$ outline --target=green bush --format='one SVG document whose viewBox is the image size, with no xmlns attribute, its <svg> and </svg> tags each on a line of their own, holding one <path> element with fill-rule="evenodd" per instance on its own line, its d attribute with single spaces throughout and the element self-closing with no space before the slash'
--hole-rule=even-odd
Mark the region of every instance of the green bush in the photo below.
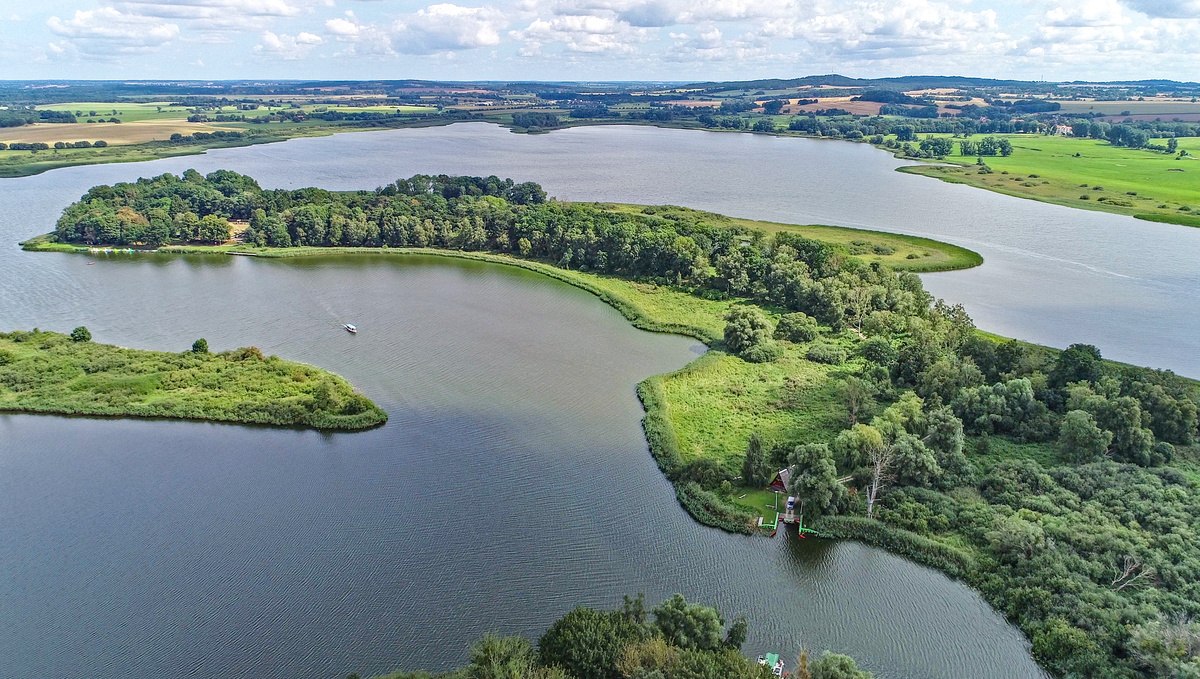
<svg viewBox="0 0 1200 679">
<path fill-rule="evenodd" d="M 817 337 L 819 332 L 817 321 L 801 311 L 783 315 L 779 320 L 774 333 L 775 338 L 797 343 L 802 343 L 811 341 Z"/>
<path fill-rule="evenodd" d="M 752 532 L 756 516 L 742 509 L 725 502 L 715 493 L 705 490 L 693 482 L 676 483 L 676 494 L 679 502 L 691 516 L 701 523 L 731 532 L 748 534 Z"/>
<path fill-rule="evenodd" d="M 818 343 L 810 346 L 806 354 L 808 360 L 819 363 L 834 365 L 838 365 L 845 362 L 847 356 L 845 350 L 837 345 L 829 343 Z"/>
</svg>

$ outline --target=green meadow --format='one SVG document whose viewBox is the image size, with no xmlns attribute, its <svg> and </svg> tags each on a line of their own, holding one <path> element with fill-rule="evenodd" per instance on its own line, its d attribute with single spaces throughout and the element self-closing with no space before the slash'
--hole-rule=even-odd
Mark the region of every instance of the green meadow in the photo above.
<svg viewBox="0 0 1200 679">
<path fill-rule="evenodd" d="M 264 355 L 257 348 L 249 347 L 218 353 L 188 350 L 177 353 L 131 349 L 89 341 L 76 341 L 66 335 L 38 330 L 0 333 L 0 411 L 75 415 L 167 418 L 310 427 L 327 430 L 356 430 L 381 425 L 388 416 L 366 397 L 355 392 L 344 378 L 312 366 Z"/>
<path fill-rule="evenodd" d="M 1114 146 L 1105 141 L 1041 135 L 993 135 L 1011 140 L 1015 151 L 1008 157 L 995 156 L 982 159 L 990 172 L 976 165 L 976 157 L 949 156 L 942 164 L 904 167 L 902 171 L 980 187 L 1012 195 L 1080 208 L 1108 211 L 1157 221 L 1200 226 L 1200 138 L 1179 138 L 1179 149 L 1188 151 L 1188 156 Z M 979 139 L 986 135 L 976 135 L 971 139 Z"/>
</svg>

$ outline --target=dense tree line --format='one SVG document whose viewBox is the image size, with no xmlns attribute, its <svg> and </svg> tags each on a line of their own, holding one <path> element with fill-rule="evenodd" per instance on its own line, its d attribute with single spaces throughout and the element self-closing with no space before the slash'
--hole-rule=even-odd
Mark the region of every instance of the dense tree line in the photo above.
<svg viewBox="0 0 1200 679">
<path fill-rule="evenodd" d="M 771 670 L 745 657 L 741 650 L 747 635 L 747 621 L 739 616 L 728 627 L 717 609 L 688 601 L 677 594 L 648 611 L 642 596 L 626 599 L 617 610 L 599 610 L 579 606 L 552 624 L 535 645 L 522 637 L 486 636 L 472 647 L 467 667 L 437 676 L 423 672 L 400 672 L 387 675 L 382 679 L 771 679 Z M 801 651 L 791 676 L 800 679 L 871 679 L 871 673 L 859 669 L 852 657 L 827 652 L 811 660 L 806 651 Z"/>
<path fill-rule="evenodd" d="M 542 112 L 521 112 L 512 114 L 513 126 L 529 129 L 536 128 L 546 129 L 561 126 L 561 122 L 557 114 Z"/>
<path fill-rule="evenodd" d="M 966 578 L 1029 635 L 1037 659 L 1058 675 L 1085 677 L 1192 677 L 1200 666 L 1200 576 L 1200 485 L 1194 477 L 1199 436 L 1197 386 L 1170 373 L 1106 363 L 1094 346 L 1079 344 L 1059 352 L 981 337 L 961 310 L 934 302 L 931 313 L 906 317 L 869 310 L 855 342 L 861 362 L 841 383 L 848 427 L 830 440 L 769 442 L 752 436 L 741 471 L 745 478 L 760 481 L 775 468 L 792 467 L 791 488 L 809 519 L 822 517 L 833 532 L 872 537 L 857 521 L 866 516 L 892 528 L 879 542 Z M 734 472 L 718 469 L 716 474 L 698 478 L 701 486 L 713 489 Z"/>
</svg>

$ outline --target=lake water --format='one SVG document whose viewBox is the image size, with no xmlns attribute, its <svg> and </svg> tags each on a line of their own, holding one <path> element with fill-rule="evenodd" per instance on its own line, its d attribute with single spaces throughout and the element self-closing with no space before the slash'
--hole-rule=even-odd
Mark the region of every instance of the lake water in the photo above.
<svg viewBox="0 0 1200 679">
<path fill-rule="evenodd" d="M 8 210 L 1 214 L 0 328 L 89 326 L 98 341 L 184 351 L 201 335 L 217 350 L 246 344 L 339 371 L 390 412 L 387 426 L 357 435 L 190 423 L 0 415 L 0 676 L 329 677 L 407 667 L 447 668 L 463 661 L 467 644 L 488 630 L 535 636 L 575 604 L 615 605 L 625 593 L 643 592 L 654 602 L 676 591 L 752 620 L 747 652 L 833 649 L 852 654 L 882 678 L 1040 677 L 1022 637 L 969 589 L 930 570 L 860 544 L 736 537 L 696 525 L 683 513 L 646 451 L 633 384 L 646 376 L 680 367 L 703 349 L 691 339 L 637 332 L 612 310 L 580 290 L 520 270 L 439 259 L 329 258 L 283 261 L 204 257 L 117 257 L 96 261 L 70 255 L 21 253 L 11 243 L 49 229 L 61 208 L 94 184 L 183 169 L 227 167 L 256 176 L 264 185 L 366 188 L 418 172 L 491 173 L 539 181 L 560 198 L 669 202 L 774 220 L 862 225 L 945 237 L 983 252 L 989 263 L 976 271 L 927 277 L 937 293 L 966 302 L 984 328 L 1048 343 L 1093 340 L 1111 356 L 1191 371 L 1197 321 L 1183 312 L 1196 287 L 1178 258 L 1195 251 L 1195 232 L 1037 204 L 891 172 L 896 162 L 866 146 L 639 128 L 588 128 L 523 137 L 480 124 L 293 141 L 142 164 L 72 168 L 0 184 Z M 1125 229 L 1104 266 L 1093 266 L 1097 240 Z M 1135 358 L 1151 346 L 1134 332 L 1171 337 L 1157 360 Z M 1174 304 L 1174 324 L 1138 320 L 1153 304 Z M 359 324 L 357 337 L 337 329 L 340 321 Z M 1148 260 L 1147 275 L 1122 277 Z M 1026 298 L 1025 284 L 1050 297 Z"/>
</svg>

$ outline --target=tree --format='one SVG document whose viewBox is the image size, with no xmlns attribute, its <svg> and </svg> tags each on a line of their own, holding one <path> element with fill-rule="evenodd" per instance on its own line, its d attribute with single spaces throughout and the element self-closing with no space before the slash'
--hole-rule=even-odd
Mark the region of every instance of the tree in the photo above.
<svg viewBox="0 0 1200 679">
<path fill-rule="evenodd" d="M 1113 438 L 1112 432 L 1102 430 L 1098 427 L 1094 418 L 1090 413 L 1080 410 L 1072 410 L 1066 414 L 1060 426 L 1059 445 L 1066 459 L 1075 463 L 1084 463 L 1093 461 L 1105 453 Z"/>
<path fill-rule="evenodd" d="M 643 641 L 628 644 L 623 648 L 616 665 L 617 670 L 620 676 L 628 679 L 636 677 L 668 677 L 679 656 L 679 649 L 670 645 L 659 635 Z"/>
<path fill-rule="evenodd" d="M 470 661 L 465 673 L 469 679 L 527 679 L 535 666 L 535 655 L 529 641 L 522 637 L 516 636 L 504 637 L 488 634 L 473 646 L 470 653 Z"/>
<path fill-rule="evenodd" d="M 808 668 L 811 679 L 872 679 L 873 675 L 869 672 L 859 669 L 852 657 L 826 652 L 817 660 L 809 663 Z"/>
<path fill-rule="evenodd" d="M 948 406 L 930 410 L 925 417 L 926 430 L 922 440 L 929 449 L 933 451 L 941 468 L 952 476 L 966 471 L 967 461 L 964 452 L 964 428 L 961 420 L 957 418 Z"/>
<path fill-rule="evenodd" d="M 554 623 L 541 638 L 538 643 L 538 650 L 542 664 L 548 666 L 558 665 L 575 677 L 614 678 L 618 676 L 616 672 L 616 663 L 622 649 L 628 642 L 641 639 L 644 635 L 642 626 L 632 621 L 620 611 L 598 611 L 584 607 L 578 607 Z"/>
<path fill-rule="evenodd" d="M 842 504 L 846 495 L 846 491 L 839 478 L 829 447 L 823 444 L 804 444 L 796 447 L 789 456 L 791 474 L 788 489 L 789 494 L 796 497 L 800 505 L 802 514 L 807 515 L 811 520 L 836 511 Z"/>
<path fill-rule="evenodd" d="M 771 326 L 765 315 L 754 306 L 737 306 L 730 310 L 725 318 L 727 322 L 724 332 L 725 343 L 732 352 L 751 362 L 768 362 L 779 356 L 780 349 L 771 339 Z"/>
<path fill-rule="evenodd" d="M 80 326 L 73 329 L 70 334 L 71 340 L 75 342 L 89 342 L 92 338 L 90 331 L 84 326 Z"/>
<path fill-rule="evenodd" d="M 842 398 L 847 410 L 848 425 L 852 427 L 857 424 L 861 416 L 868 416 L 875 405 L 874 397 L 876 390 L 871 384 L 864 380 L 855 376 L 848 376 L 841 385 Z"/>
<path fill-rule="evenodd" d="M 1041 526 L 1016 516 L 1010 516 L 997 521 L 993 529 L 985 534 L 992 550 L 1001 561 L 1010 564 L 1015 564 L 1023 559 L 1032 558 L 1033 554 L 1046 540 Z"/>
<path fill-rule="evenodd" d="M 746 640 L 748 629 L 748 620 L 743 616 L 738 616 L 734 620 L 726 634 L 725 639 L 725 645 L 735 650 L 740 651 Z"/>
<path fill-rule="evenodd" d="M 198 338 L 192 345 L 191 350 L 193 353 L 204 354 L 208 353 L 209 349 L 207 341 L 203 338 Z"/>
<path fill-rule="evenodd" d="M 888 366 L 897 359 L 897 350 L 887 338 L 883 337 L 871 337 L 861 344 L 858 350 L 861 355 L 868 360 L 883 366 Z"/>
<path fill-rule="evenodd" d="M 844 468 L 856 468 L 867 464 L 873 451 L 884 447 L 883 437 L 879 430 L 872 426 L 860 423 L 842 432 L 834 439 L 831 448 Z"/>
<path fill-rule="evenodd" d="M 195 236 L 195 240 L 204 242 L 215 243 L 221 243 L 225 241 L 229 238 L 229 222 L 224 218 L 215 214 L 209 214 L 199 219 L 196 227 Z"/>
<path fill-rule="evenodd" d="M 680 594 L 675 594 L 654 609 L 654 626 L 670 644 L 682 649 L 713 650 L 718 648 L 723 644 L 722 634 L 724 622 L 715 608 L 689 602 Z M 600 675 L 576 673 L 579 677 Z"/>
<path fill-rule="evenodd" d="M 872 448 L 868 451 L 871 476 L 867 491 L 867 518 L 873 518 L 873 510 L 884 488 L 893 480 L 894 476 L 892 469 L 893 463 L 893 447 L 880 445 Z"/>
<path fill-rule="evenodd" d="M 934 453 L 927 448 L 922 440 L 911 434 L 904 433 L 889 445 L 890 465 L 898 482 L 909 485 L 927 486 L 942 475 L 942 470 Z"/>
<path fill-rule="evenodd" d="M 917 394 L 926 400 L 935 404 L 951 402 L 961 389 L 982 385 L 985 377 L 970 359 L 963 359 L 953 355 L 948 355 L 937 360 L 918 376 L 916 387 Z"/>
<path fill-rule="evenodd" d="M 774 337 L 796 343 L 810 342 L 819 334 L 819 328 L 817 322 L 809 316 L 801 312 L 795 312 L 782 315 L 775 330 Z"/>
<path fill-rule="evenodd" d="M 1094 346 L 1085 344 L 1072 344 L 1058 356 L 1054 367 L 1049 376 L 1049 386 L 1059 388 L 1073 382 L 1085 382 L 1094 383 L 1098 381 L 1102 374 L 1101 352 Z"/>
<path fill-rule="evenodd" d="M 757 432 L 751 434 L 747 447 L 742 469 L 742 477 L 743 485 L 750 487 L 759 487 L 767 485 L 771 481 L 774 472 L 769 457 L 767 446 Z"/>
</svg>

